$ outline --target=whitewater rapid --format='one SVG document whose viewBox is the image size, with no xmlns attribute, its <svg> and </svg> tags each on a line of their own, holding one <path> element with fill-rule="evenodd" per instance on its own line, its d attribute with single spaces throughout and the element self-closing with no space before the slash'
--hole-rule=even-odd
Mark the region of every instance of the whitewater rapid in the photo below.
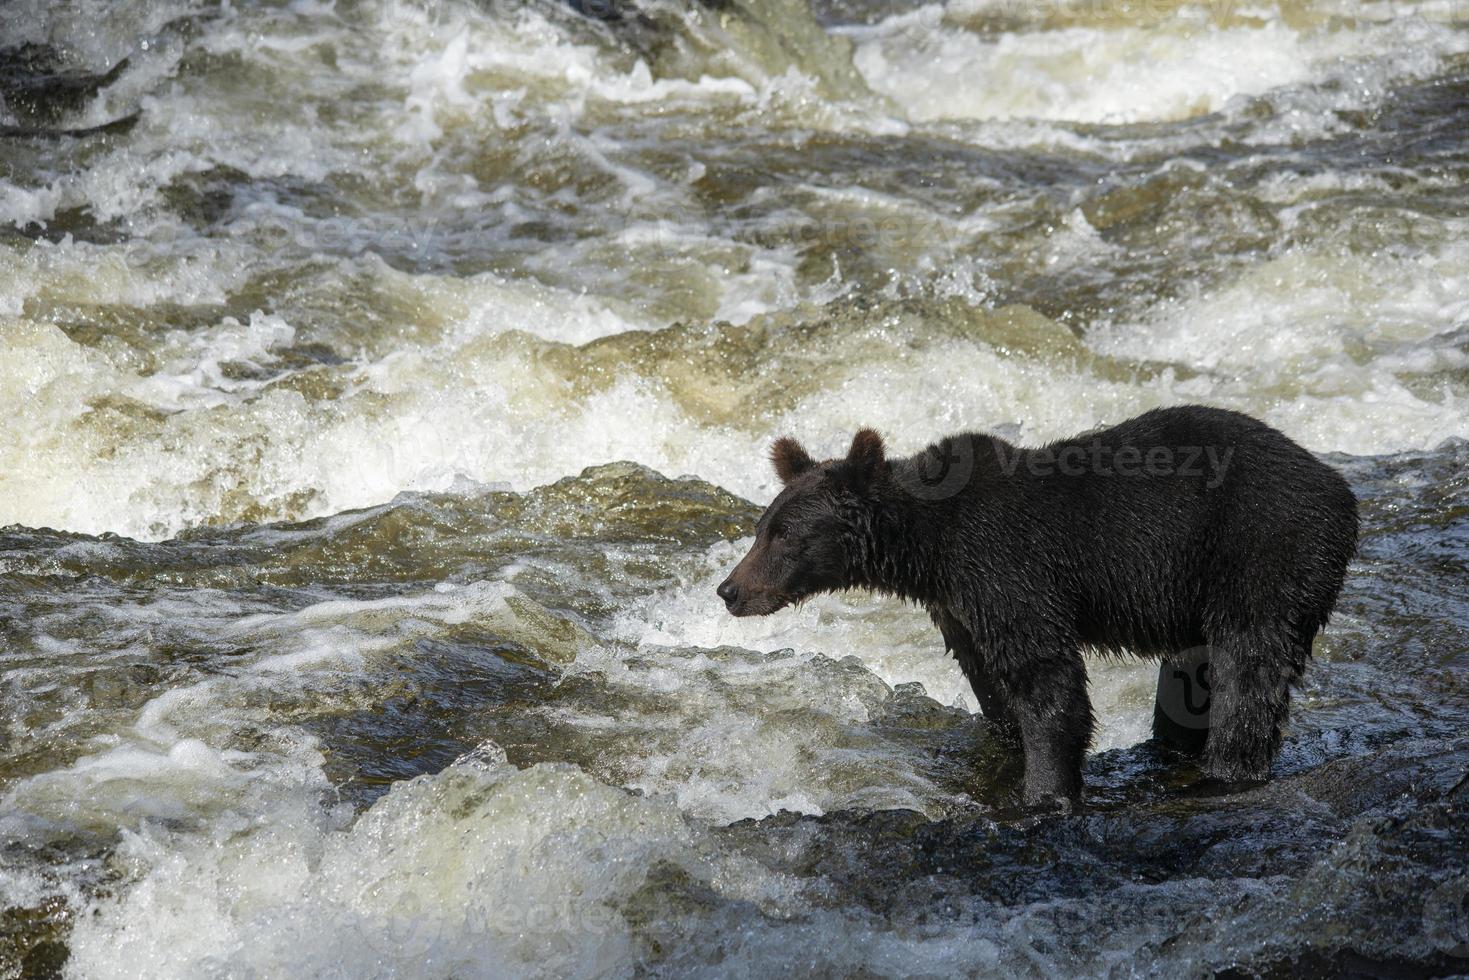
<svg viewBox="0 0 1469 980">
<path fill-rule="evenodd" d="M 78 977 L 813 975 L 1185 975 L 1340 966 L 1449 970 L 1469 947 L 1451 912 L 1469 889 L 1463 796 L 1469 480 L 1468 33 L 1459 3 L 888 3 L 883 0 L 650 0 L 587 11 L 555 2 L 19 2 L 0 14 L 0 679 L 0 971 Z M 1344 471 L 1364 503 L 1363 552 L 1301 692 L 1276 784 L 1231 799 L 1200 798 L 1147 748 L 1155 665 L 1088 659 L 1100 726 L 1087 773 L 1093 811 L 1047 822 L 1012 820 L 1017 762 L 995 743 L 923 611 L 866 595 L 830 596 L 762 620 L 731 619 L 713 596 L 777 486 L 766 453 L 780 434 L 830 456 L 870 425 L 901 455 L 964 428 L 1037 443 L 1187 401 L 1258 415 Z"/>
</svg>

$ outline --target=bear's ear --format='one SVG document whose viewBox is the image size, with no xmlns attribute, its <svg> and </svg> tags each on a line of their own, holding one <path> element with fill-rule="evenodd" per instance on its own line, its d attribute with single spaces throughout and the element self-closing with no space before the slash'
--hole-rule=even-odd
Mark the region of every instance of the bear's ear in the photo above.
<svg viewBox="0 0 1469 980">
<path fill-rule="evenodd" d="M 770 455 L 777 475 L 783 483 L 789 483 L 798 476 L 816 465 L 814 461 L 799 443 L 792 437 L 782 437 L 773 444 Z"/>
<path fill-rule="evenodd" d="M 862 429 L 854 436 L 847 458 L 847 462 L 855 465 L 866 475 L 870 476 L 875 474 L 885 461 L 885 450 L 882 438 L 877 432 L 871 429 Z"/>
</svg>

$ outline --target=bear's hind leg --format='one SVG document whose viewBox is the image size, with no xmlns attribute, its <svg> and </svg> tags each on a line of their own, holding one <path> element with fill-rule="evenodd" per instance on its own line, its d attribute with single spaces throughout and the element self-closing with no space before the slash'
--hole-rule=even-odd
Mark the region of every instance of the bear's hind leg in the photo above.
<svg viewBox="0 0 1469 980">
<path fill-rule="evenodd" d="M 1302 673 L 1311 646 L 1306 641 L 1303 652 L 1282 632 L 1256 630 L 1225 634 L 1213 639 L 1211 666 L 1211 722 L 1204 754 L 1205 774 L 1223 782 L 1265 781 L 1280 748 L 1289 707 L 1290 689 Z"/>
<path fill-rule="evenodd" d="M 1019 683 L 1010 677 L 1009 708 L 1019 727 L 1024 753 L 1025 777 L 1024 799 L 1027 805 L 1078 802 L 1081 795 L 1083 761 L 1092 736 L 1094 721 L 1088 696 L 1086 670 L 1079 651 L 1073 649 L 1024 666 L 1027 676 Z"/>
</svg>

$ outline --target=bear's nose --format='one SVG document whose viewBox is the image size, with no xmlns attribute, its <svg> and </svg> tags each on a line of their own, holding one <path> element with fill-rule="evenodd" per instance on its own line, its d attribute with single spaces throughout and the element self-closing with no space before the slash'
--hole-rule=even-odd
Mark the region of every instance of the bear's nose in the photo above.
<svg viewBox="0 0 1469 980">
<path fill-rule="evenodd" d="M 717 589 L 717 593 L 720 598 L 724 600 L 727 605 L 733 604 L 738 599 L 739 591 L 738 586 L 734 583 L 732 579 L 726 579 Z"/>
</svg>

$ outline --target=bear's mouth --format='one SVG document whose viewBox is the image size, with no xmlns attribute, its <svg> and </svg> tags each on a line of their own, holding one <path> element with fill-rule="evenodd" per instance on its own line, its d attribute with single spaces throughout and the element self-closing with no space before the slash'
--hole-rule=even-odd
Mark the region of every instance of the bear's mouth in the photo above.
<svg viewBox="0 0 1469 980">
<path fill-rule="evenodd" d="M 726 604 L 728 612 L 737 617 L 761 616 L 769 615 L 782 609 L 796 601 L 794 597 L 776 593 L 762 593 L 754 595 L 741 595 L 735 602 Z"/>
</svg>

